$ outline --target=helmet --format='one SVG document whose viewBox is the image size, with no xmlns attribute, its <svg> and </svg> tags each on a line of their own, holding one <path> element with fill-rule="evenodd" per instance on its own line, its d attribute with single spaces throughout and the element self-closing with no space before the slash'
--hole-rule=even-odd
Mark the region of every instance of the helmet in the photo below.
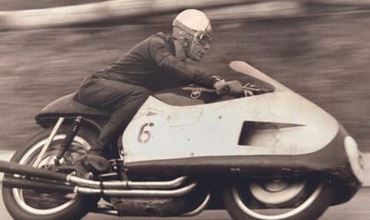
<svg viewBox="0 0 370 220">
<path fill-rule="evenodd" d="M 178 14 L 173 21 L 173 37 L 181 42 L 188 55 L 190 50 L 195 47 L 200 46 L 204 46 L 208 44 L 212 38 L 212 29 L 211 24 L 209 19 L 202 11 L 194 9 L 187 9 Z"/>
</svg>

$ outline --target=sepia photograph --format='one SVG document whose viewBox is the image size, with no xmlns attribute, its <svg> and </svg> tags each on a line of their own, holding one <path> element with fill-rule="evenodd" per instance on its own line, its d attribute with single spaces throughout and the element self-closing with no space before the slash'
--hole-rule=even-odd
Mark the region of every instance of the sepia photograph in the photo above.
<svg viewBox="0 0 370 220">
<path fill-rule="evenodd" d="M 63 219 L 108 220 L 370 220 L 370 86 L 370 0 L 52 0 L 0 0 L 0 218 L 4 220 L 58 220 Z"/>
</svg>

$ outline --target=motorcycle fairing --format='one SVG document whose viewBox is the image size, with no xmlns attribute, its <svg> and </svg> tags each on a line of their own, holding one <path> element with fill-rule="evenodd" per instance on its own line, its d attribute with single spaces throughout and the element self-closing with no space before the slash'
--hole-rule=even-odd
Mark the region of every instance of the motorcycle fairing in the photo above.
<svg viewBox="0 0 370 220">
<path fill-rule="evenodd" d="M 170 106 L 152 97 L 146 101 L 127 128 L 123 137 L 123 143 L 126 162 L 136 162 L 148 160 L 160 160 L 212 156 L 273 155 L 297 155 L 311 153 L 319 150 L 324 147 L 334 138 L 338 131 L 339 125 L 337 121 L 323 110 L 299 96 L 290 92 L 282 91 L 267 94 L 202 105 L 186 106 Z M 273 126 L 269 129 L 260 129 L 249 138 L 248 144 L 239 144 L 244 122 L 267 123 L 274 125 L 287 124 L 292 126 Z"/>
<path fill-rule="evenodd" d="M 149 97 L 140 109 L 126 129 L 122 139 L 124 148 L 125 159 L 127 163 L 133 162 L 215 156 L 284 155 L 300 155 L 315 152 L 326 146 L 334 138 L 338 131 L 340 125 L 331 115 L 278 82 L 244 62 L 236 61 L 229 64 L 232 69 L 274 86 L 274 91 L 261 95 L 223 101 L 214 103 L 185 106 L 177 106 L 169 105 L 153 97 Z M 244 140 L 245 126 L 248 122 L 258 124 L 271 124 L 267 129 L 254 129 L 247 133 L 248 141 Z M 279 124 L 290 125 L 281 127 Z"/>
<path fill-rule="evenodd" d="M 231 63 L 231 67 L 235 70 L 252 76 L 274 86 L 274 92 L 261 95 L 230 100 L 213 103 L 187 106 L 173 106 L 162 102 L 153 97 L 149 97 L 126 129 L 122 139 L 125 166 L 132 170 L 149 170 L 153 172 L 153 167 L 159 172 L 165 173 L 170 170 L 174 173 L 200 170 L 229 171 L 243 169 L 261 171 L 261 168 L 302 171 L 326 171 L 343 179 L 347 179 L 347 186 L 358 185 L 362 178 L 363 167 L 358 163 L 360 155 L 357 146 L 345 146 L 344 141 L 349 136 L 336 120 L 322 109 L 244 62 L 238 61 Z"/>
</svg>

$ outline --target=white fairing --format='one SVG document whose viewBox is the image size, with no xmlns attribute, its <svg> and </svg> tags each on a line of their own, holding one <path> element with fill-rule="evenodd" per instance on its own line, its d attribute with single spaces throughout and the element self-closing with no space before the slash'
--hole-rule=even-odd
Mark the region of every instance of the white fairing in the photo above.
<svg viewBox="0 0 370 220">
<path fill-rule="evenodd" d="M 174 106 L 168 105 L 151 96 L 140 109 L 124 133 L 123 140 L 125 162 L 138 162 L 154 160 L 176 159 L 193 157 L 259 155 L 295 155 L 311 153 L 319 150 L 324 147 L 334 138 L 338 131 L 339 125 L 335 119 L 323 110 L 247 64 L 243 62 L 232 62 L 231 68 L 272 84 L 275 88 L 274 92 L 261 95 L 236 99 L 208 104 L 188 106 Z M 244 121 L 257 122 L 272 122 L 278 124 L 289 124 L 280 128 L 262 129 L 255 132 L 246 145 L 239 145 L 239 139 Z"/>
</svg>

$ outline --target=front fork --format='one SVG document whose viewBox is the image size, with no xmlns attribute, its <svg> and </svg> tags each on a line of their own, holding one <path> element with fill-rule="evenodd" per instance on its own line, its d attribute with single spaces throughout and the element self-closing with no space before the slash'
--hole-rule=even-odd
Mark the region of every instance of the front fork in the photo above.
<svg viewBox="0 0 370 220">
<path fill-rule="evenodd" d="M 69 148 L 74 138 L 77 134 L 80 128 L 80 125 L 83 118 L 82 116 L 77 116 L 79 117 L 76 117 L 71 128 L 67 133 L 65 138 L 61 149 L 58 154 L 54 160 L 55 165 L 60 165 L 60 161 L 65 153 Z M 46 142 L 33 165 L 34 167 L 38 167 L 45 153 L 52 142 L 60 127 L 65 119 L 64 117 L 60 117 L 56 123 Z"/>
</svg>

